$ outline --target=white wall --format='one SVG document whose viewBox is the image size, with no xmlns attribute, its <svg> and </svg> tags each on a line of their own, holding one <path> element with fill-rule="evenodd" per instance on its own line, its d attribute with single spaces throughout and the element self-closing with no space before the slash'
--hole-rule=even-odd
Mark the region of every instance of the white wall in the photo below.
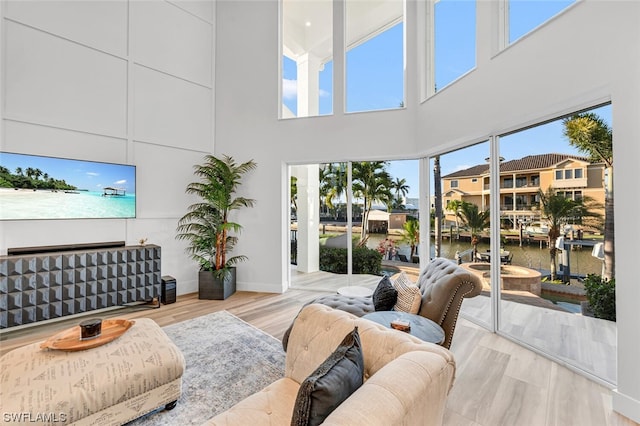
<svg viewBox="0 0 640 426">
<path fill-rule="evenodd" d="M 192 177 L 192 166 L 213 150 L 213 85 L 214 5 L 212 1 L 153 1 L 16 1 L 2 2 L 1 32 L 3 41 L 1 69 L 3 75 L 0 149 L 10 152 L 129 164 L 137 166 L 137 218 L 127 220 L 0 221 L 0 255 L 10 247 L 123 240 L 134 245 L 142 238 L 162 247 L 162 274 L 176 277 L 178 294 L 197 291 L 197 269 L 184 253 L 184 244 L 174 239 L 177 221 L 193 200 L 183 192 Z"/>
<path fill-rule="evenodd" d="M 438 153 L 475 141 L 606 101 L 612 101 L 616 174 L 616 224 L 619 353 L 618 392 L 614 399 L 615 408 L 636 420 L 640 420 L 640 369 L 636 368 L 635 360 L 640 359 L 640 329 L 635 311 L 640 295 L 633 263 L 634 251 L 620 249 L 637 245 L 638 232 L 628 232 L 639 206 L 637 197 L 623 194 L 637 194 L 635 169 L 640 158 L 638 118 L 640 58 L 637 54 L 640 37 L 640 2 L 583 0 L 536 31 L 497 55 L 493 55 L 493 36 L 497 23 L 495 3 L 478 1 L 478 67 L 462 79 L 419 106 L 408 97 L 406 110 L 346 115 L 336 112 L 334 116 L 277 121 L 278 39 L 278 5 L 276 1 L 220 1 L 217 7 L 216 108 L 215 152 L 231 154 L 243 161 L 250 157 L 258 162 L 258 169 L 247 179 L 246 194 L 258 200 L 254 211 L 242 213 L 239 220 L 246 227 L 237 249 L 251 259 L 239 272 L 240 288 L 281 292 L 287 285 L 287 236 L 286 163 L 300 164 L 328 161 L 391 159 Z M 407 85 L 411 93 L 419 87 L 415 61 L 409 61 Z M 416 57 L 417 35 L 413 22 L 408 22 L 409 58 Z"/>
<path fill-rule="evenodd" d="M 241 162 L 253 157 L 259 167 L 247 177 L 244 195 L 257 199 L 256 208 L 242 212 L 238 220 L 245 228 L 236 251 L 250 258 L 238 271 L 239 289 L 281 292 L 288 286 L 288 236 L 287 163 L 414 158 L 444 150 L 605 100 L 612 100 L 616 177 L 616 252 L 618 300 L 618 391 L 614 396 L 614 407 L 640 422 L 640 344 L 636 305 L 640 297 L 634 266 L 635 250 L 621 250 L 636 246 L 635 217 L 640 208 L 637 194 L 635 170 L 640 159 L 640 82 L 640 58 L 637 54 L 640 37 L 640 6 L 639 2 L 583 0 L 562 15 L 494 57 L 490 40 L 496 23 L 490 3 L 478 1 L 478 68 L 422 105 L 418 105 L 417 32 L 413 13 L 406 25 L 408 34 L 407 107 L 403 110 L 344 115 L 337 108 L 334 116 L 278 121 L 278 4 L 276 0 L 244 1 L 220 0 L 215 8 L 211 1 L 120 1 L 88 2 L 1 1 L 0 32 L 2 39 L 0 98 L 0 149 L 5 151 L 132 164 L 138 166 L 137 218 L 129 220 L 0 221 L 0 255 L 9 247 L 120 240 L 134 245 L 143 236 L 163 248 L 162 273 L 176 276 L 179 294 L 196 291 L 196 267 L 183 253 L 184 244 L 174 241 L 176 223 L 192 200 L 184 194 L 185 185 L 192 180 L 192 166 L 212 149 L 215 132 L 215 152 L 229 154 Z M 336 80 L 334 87 L 336 96 L 344 90 Z M 416 12 L 416 3 L 410 2 L 407 10 Z M 217 90 L 213 107 L 213 78 Z M 335 60 L 336 73 L 343 61 Z"/>
</svg>

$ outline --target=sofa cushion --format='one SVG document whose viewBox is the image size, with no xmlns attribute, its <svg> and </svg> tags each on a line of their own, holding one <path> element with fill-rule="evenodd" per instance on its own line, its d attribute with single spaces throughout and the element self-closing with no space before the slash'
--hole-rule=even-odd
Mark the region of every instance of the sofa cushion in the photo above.
<svg viewBox="0 0 640 426">
<path fill-rule="evenodd" d="M 397 290 L 397 300 L 393 310 L 407 312 L 413 314 L 418 314 L 422 300 L 422 295 L 419 288 L 415 284 L 410 281 L 404 272 L 401 272 L 395 280 L 393 284 L 395 289 Z"/>
<path fill-rule="evenodd" d="M 397 301 L 398 293 L 388 276 L 385 276 L 379 283 L 374 291 L 372 296 L 374 307 L 376 311 L 388 311 L 392 310 L 395 305 Z"/>
<path fill-rule="evenodd" d="M 217 415 L 202 425 L 203 426 L 273 425 L 287 425 L 291 420 L 291 415 L 297 393 L 299 389 L 299 383 L 287 377 L 283 377 L 269 385 L 260 391 L 252 394 L 229 409 Z"/>
<path fill-rule="evenodd" d="M 364 361 L 357 326 L 353 331 L 347 334 L 335 351 L 309 376 L 301 383 L 295 402 L 291 424 L 297 426 L 320 425 L 332 411 L 344 401 L 357 389 L 362 385 L 364 374 Z"/>
</svg>

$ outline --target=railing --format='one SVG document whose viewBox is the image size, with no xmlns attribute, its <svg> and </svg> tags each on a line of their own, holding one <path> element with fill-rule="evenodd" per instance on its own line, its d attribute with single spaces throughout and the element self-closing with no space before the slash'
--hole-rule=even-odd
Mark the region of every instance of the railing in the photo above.
<svg viewBox="0 0 640 426">
<path fill-rule="evenodd" d="M 503 211 L 531 211 L 535 210 L 538 206 L 537 205 L 525 204 L 517 204 L 514 209 L 513 204 L 504 204 L 506 205 L 501 205 L 500 209 Z"/>
<path fill-rule="evenodd" d="M 294 265 L 297 265 L 297 230 L 290 230 L 291 254 L 290 252 L 290 263 Z"/>
<path fill-rule="evenodd" d="M 554 180 L 552 184 L 554 188 L 582 188 L 587 186 L 587 178 L 585 178 Z"/>
<path fill-rule="evenodd" d="M 500 187 L 502 189 L 526 188 L 539 188 L 539 182 L 533 182 L 529 183 L 527 182 L 523 182 L 507 183 L 501 182 Z M 489 185 L 484 185 L 484 189 L 489 189 Z"/>
</svg>

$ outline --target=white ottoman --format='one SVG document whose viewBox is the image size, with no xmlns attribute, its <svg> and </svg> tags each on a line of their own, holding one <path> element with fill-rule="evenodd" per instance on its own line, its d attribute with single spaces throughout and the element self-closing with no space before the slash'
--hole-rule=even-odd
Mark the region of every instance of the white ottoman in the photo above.
<svg viewBox="0 0 640 426">
<path fill-rule="evenodd" d="M 2 422 L 20 421 L 28 424 L 120 425 L 161 407 L 173 408 L 181 393 L 181 380 L 185 367 L 185 361 L 181 352 L 158 325 L 150 318 L 135 319 L 135 324 L 121 336 L 113 341 L 93 349 L 69 352 L 56 350 L 40 349 L 40 343 L 31 344 L 5 354 L 0 360 L 0 400 L 2 404 Z"/>
</svg>

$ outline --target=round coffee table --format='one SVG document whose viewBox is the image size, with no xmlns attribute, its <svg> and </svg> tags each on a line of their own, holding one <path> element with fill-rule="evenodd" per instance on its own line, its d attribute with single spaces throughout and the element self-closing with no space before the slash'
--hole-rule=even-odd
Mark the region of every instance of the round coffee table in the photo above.
<svg viewBox="0 0 640 426">
<path fill-rule="evenodd" d="M 442 328 L 436 323 L 422 316 L 399 311 L 376 311 L 363 316 L 363 318 L 376 322 L 390 328 L 391 321 L 398 320 L 410 322 L 410 329 L 408 333 L 421 339 L 421 340 L 438 344 L 442 343 L 445 338 L 445 334 Z"/>
<path fill-rule="evenodd" d="M 342 287 L 337 290 L 338 294 L 346 296 L 355 297 L 364 297 L 371 296 L 375 290 L 360 286 L 345 286 L 347 287 Z"/>
</svg>

